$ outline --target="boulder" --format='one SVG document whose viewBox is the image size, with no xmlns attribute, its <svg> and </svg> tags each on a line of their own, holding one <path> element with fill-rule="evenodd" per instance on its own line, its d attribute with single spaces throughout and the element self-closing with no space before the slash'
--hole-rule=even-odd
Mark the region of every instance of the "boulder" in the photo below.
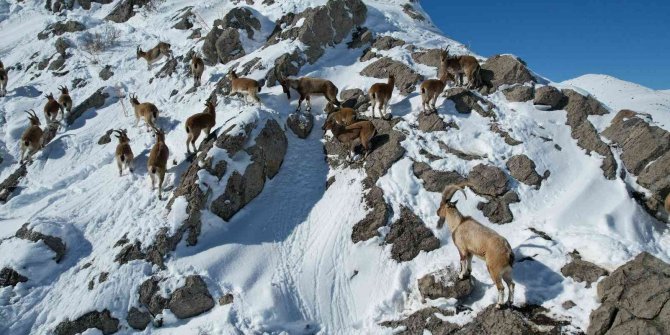
<svg viewBox="0 0 670 335">
<path fill-rule="evenodd" d="M 245 30 L 248 39 L 253 39 L 255 31 L 261 31 L 261 22 L 253 15 L 252 11 L 247 8 L 241 7 L 234 7 L 219 21 L 215 21 L 214 24 L 216 26 L 220 25 L 226 28 L 233 28 L 239 30 Z"/>
<path fill-rule="evenodd" d="M 365 202 L 366 208 L 369 211 L 364 218 L 353 226 L 351 237 L 353 243 L 356 243 L 370 239 L 378 236 L 378 229 L 386 225 L 391 213 L 391 209 L 385 201 L 382 189 L 375 185 L 373 185 L 368 191 L 365 197 Z"/>
<path fill-rule="evenodd" d="M 416 90 L 416 85 L 423 80 L 423 77 L 406 65 L 398 61 L 393 60 L 387 57 L 385 57 L 370 64 L 363 69 L 360 74 L 364 76 L 372 77 L 380 79 L 387 79 L 389 75 L 394 75 L 396 79 L 395 82 L 395 87 L 404 95 L 408 95 Z"/>
<path fill-rule="evenodd" d="M 64 55 L 59 55 L 55 60 L 51 62 L 48 68 L 49 71 L 55 71 L 59 70 L 63 68 L 65 64 L 65 57 L 62 56 Z"/>
<path fill-rule="evenodd" d="M 371 47 L 378 50 L 389 50 L 393 48 L 398 47 L 405 45 L 406 42 L 400 39 L 395 38 L 391 36 L 385 35 L 387 36 L 381 36 L 376 38 L 373 43 Z"/>
<path fill-rule="evenodd" d="M 113 73 L 111 65 L 105 65 L 103 69 L 99 72 L 99 77 L 103 80 L 105 81 L 112 77 L 115 74 Z"/>
<path fill-rule="evenodd" d="M 287 77 L 294 76 L 298 74 L 301 67 L 305 64 L 305 60 L 301 56 L 299 52 L 295 52 L 291 53 L 286 53 L 276 59 L 275 58 L 274 67 L 267 72 L 265 79 L 267 87 L 271 87 L 278 84 L 279 77 L 283 75 Z"/>
<path fill-rule="evenodd" d="M 352 40 L 347 43 L 348 48 L 353 49 L 360 48 L 369 44 L 373 41 L 373 33 L 368 28 L 364 27 L 356 27 L 352 33 Z"/>
<path fill-rule="evenodd" d="M 395 123 L 377 119 L 371 120 L 378 133 L 372 141 L 372 146 L 373 150 L 369 155 L 366 161 L 365 167 L 367 175 L 373 182 L 377 181 L 379 177 L 383 176 L 394 163 L 404 156 L 405 150 L 400 143 L 405 140 L 405 135 L 401 132 L 393 129 Z"/>
<path fill-rule="evenodd" d="M 177 19 L 177 23 L 172 27 L 175 29 L 182 30 L 186 30 L 190 29 L 194 26 L 193 23 L 196 18 L 192 11 L 193 6 L 188 6 L 181 10 L 181 14 L 177 14 L 173 19 L 173 20 Z"/>
<path fill-rule="evenodd" d="M 458 173 L 453 171 L 441 171 L 433 170 L 427 163 L 419 162 L 413 162 L 413 172 L 415 176 L 423 181 L 424 190 L 425 189 L 430 192 L 443 192 L 446 186 L 449 185 L 464 182 L 466 179 Z"/>
<path fill-rule="evenodd" d="M 234 302 L 234 296 L 230 293 L 229 293 L 220 297 L 218 301 L 220 306 L 231 304 Z"/>
<path fill-rule="evenodd" d="M 503 195 L 498 197 L 485 196 L 488 200 L 488 202 L 479 202 L 476 207 L 488 218 L 490 222 L 498 224 L 503 224 L 512 222 L 514 218 L 509 206 L 511 204 L 521 202 L 516 192 L 510 190 Z"/>
<path fill-rule="evenodd" d="M 462 326 L 445 321 L 437 315 L 444 317 L 453 315 L 454 313 L 450 311 L 440 309 L 436 307 L 427 307 L 412 314 L 403 320 L 395 321 L 386 321 L 381 323 L 382 326 L 392 328 L 398 328 L 402 326 L 403 330 L 399 332 L 394 332 L 394 334 L 401 335 L 418 335 L 425 334 L 425 329 L 431 334 L 447 335 L 452 334 Z"/>
<path fill-rule="evenodd" d="M 425 226 L 424 222 L 409 209 L 401 206 L 400 218 L 392 224 L 389 232 L 386 237 L 386 243 L 392 244 L 391 251 L 391 258 L 399 262 L 409 261 L 415 258 L 422 251 L 428 252 L 440 248 L 440 240 L 436 238 L 430 229 Z"/>
<path fill-rule="evenodd" d="M 418 287 L 423 299 L 437 299 L 441 298 L 452 299 L 462 299 L 470 295 L 474 287 L 474 285 L 472 277 L 461 279 L 459 279 L 459 271 L 448 266 L 447 268 L 428 274 L 419 279 L 418 280 Z"/>
<path fill-rule="evenodd" d="M 48 25 L 46 29 L 39 33 L 38 34 L 38 39 L 43 40 L 48 38 L 52 36 L 59 36 L 65 33 L 70 32 L 75 32 L 82 31 L 86 30 L 86 26 L 82 23 L 77 21 L 71 20 L 66 21 L 58 21 L 52 24 Z"/>
<path fill-rule="evenodd" d="M 425 21 L 425 17 L 410 4 L 408 3 L 407 3 L 403 5 L 403 12 L 409 16 L 411 18 L 418 21 Z"/>
<path fill-rule="evenodd" d="M 670 265 L 647 253 L 643 252 L 627 263 L 621 266 L 604 279 L 598 283 L 597 290 L 601 305 L 591 313 L 587 334 L 595 335 L 664 334 L 670 333 L 670 269 Z"/>
<path fill-rule="evenodd" d="M 223 64 L 227 63 L 232 60 L 239 58 L 245 55 L 245 52 L 242 45 L 239 34 L 238 30 L 233 28 L 227 28 L 222 31 L 215 43 L 215 46 L 218 57 L 218 61 Z M 210 58 L 210 64 L 212 61 Z"/>
<path fill-rule="evenodd" d="M 148 312 L 144 312 L 135 307 L 131 307 L 129 311 L 126 319 L 129 326 L 136 330 L 144 330 L 152 320 L 151 316 Z"/>
<path fill-rule="evenodd" d="M 525 335 L 548 334 L 561 334 L 560 330 L 556 332 L 546 331 L 542 331 L 540 327 L 531 322 L 521 313 L 512 309 L 497 309 L 491 305 L 478 314 L 473 321 L 460 328 L 454 335 L 478 334 L 495 335 Z"/>
<path fill-rule="evenodd" d="M 503 89 L 503 93 L 508 101 L 513 102 L 523 102 L 528 101 L 533 99 L 535 94 L 533 86 L 516 85 Z"/>
<path fill-rule="evenodd" d="M 481 65 L 481 70 L 482 79 L 488 89 L 488 93 L 491 93 L 497 90 L 500 86 L 505 85 L 522 84 L 536 81 L 534 77 L 527 68 L 525 63 L 517 57 L 510 55 L 496 55 L 486 60 L 488 61 Z"/>
<path fill-rule="evenodd" d="M 152 2 L 154 0 L 121 0 L 116 6 L 104 19 L 115 22 L 120 23 L 128 21 L 131 17 L 135 15 L 134 6 L 140 7 L 140 8 Z"/>
<path fill-rule="evenodd" d="M 474 192 L 480 195 L 499 196 L 505 194 L 508 190 L 508 182 L 507 177 L 503 171 L 499 168 L 494 166 L 482 164 L 477 164 L 471 171 L 468 177 L 469 184 Z"/>
<path fill-rule="evenodd" d="M 29 281 L 27 277 L 23 276 L 13 269 L 8 267 L 3 267 L 0 271 L 0 287 L 14 286 L 21 282 Z"/>
<path fill-rule="evenodd" d="M 25 223 L 15 234 L 15 237 L 22 239 L 27 240 L 34 242 L 42 241 L 43 243 L 55 253 L 54 260 L 57 264 L 62 260 L 66 253 L 67 248 L 65 244 L 61 238 L 40 233 L 34 230 L 29 225 L 29 223 Z"/>
<path fill-rule="evenodd" d="M 534 162 L 527 156 L 523 154 L 513 156 L 507 161 L 506 166 L 512 176 L 519 181 L 527 185 L 539 187 L 542 181 L 542 177 L 535 171 L 536 166 Z"/>
<path fill-rule="evenodd" d="M 109 98 L 109 94 L 105 91 L 106 87 L 102 87 L 97 90 L 89 97 L 81 103 L 73 108 L 72 111 L 65 116 L 66 121 L 68 125 L 73 124 L 75 120 L 85 113 L 87 111 L 92 108 L 99 108 L 105 105 L 106 98 Z"/>
<path fill-rule="evenodd" d="M 367 111 L 371 104 L 369 95 L 364 92 L 360 89 L 345 89 L 340 94 L 340 98 L 342 105 L 341 107 L 353 108 L 357 113 L 361 114 Z"/>
<path fill-rule="evenodd" d="M 493 115 L 492 110 L 495 106 L 493 104 L 477 95 L 468 89 L 460 87 L 447 89 L 445 93 L 446 98 L 454 102 L 456 109 L 459 113 L 471 113 L 473 110 L 481 115 L 485 117 L 489 117 Z M 481 106 L 487 106 L 485 108 Z"/>
<path fill-rule="evenodd" d="M 289 115 L 286 122 L 287 125 L 299 138 L 304 139 L 308 137 L 313 127 L 314 123 L 314 117 L 312 113 L 294 112 Z"/>
<path fill-rule="evenodd" d="M 111 315 L 109 310 L 106 309 L 102 311 L 95 311 L 89 312 L 81 316 L 74 321 L 66 320 L 58 324 L 54 331 L 55 335 L 73 335 L 81 333 L 89 329 L 96 328 L 106 335 L 116 333 L 119 327 L 119 320 Z"/>
<path fill-rule="evenodd" d="M 539 105 L 550 106 L 550 109 L 555 109 L 559 108 L 564 98 L 563 93 L 558 89 L 552 86 L 543 86 L 536 89 L 535 96 L 533 103 L 535 105 Z"/>
<path fill-rule="evenodd" d="M 159 280 L 156 278 L 149 278 L 140 285 L 139 290 L 139 300 L 140 304 L 144 306 L 154 315 L 162 314 L 163 310 L 168 306 L 169 298 L 164 297 L 158 293 L 159 289 Z"/>
<path fill-rule="evenodd" d="M 54 46 L 56 50 L 61 56 L 65 56 L 66 54 L 67 49 L 68 49 L 73 45 L 67 39 L 63 37 L 59 37 L 54 43 Z"/>
<path fill-rule="evenodd" d="M 591 284 L 597 281 L 600 277 L 609 275 L 608 271 L 590 262 L 582 260 L 578 252 L 574 251 L 571 255 L 572 260 L 561 268 L 561 272 L 563 276 L 572 278 L 578 282 L 585 282 L 587 287 L 591 287 Z"/>
<path fill-rule="evenodd" d="M 8 175 L 6 179 L 0 183 L 0 203 L 6 203 L 6 202 L 17 188 L 20 181 L 27 174 L 27 170 L 26 165 L 20 165 L 15 171 Z"/>
<path fill-rule="evenodd" d="M 200 276 L 192 275 L 186 278 L 185 285 L 175 290 L 170 299 L 168 305 L 169 309 L 174 313 L 177 318 L 184 319 L 199 315 L 210 310 L 214 307 L 214 301 L 209 292 L 205 283 Z"/>
<path fill-rule="evenodd" d="M 448 125 L 447 124 L 438 113 L 433 113 L 427 114 L 423 113 L 419 113 L 418 118 L 417 116 L 418 122 L 418 129 L 424 132 L 444 131 L 448 129 Z"/>
<path fill-rule="evenodd" d="M 439 68 L 441 64 L 441 53 L 444 51 L 440 49 L 430 49 L 426 50 L 419 51 L 411 53 L 411 56 L 414 62 L 425 65 L 433 67 Z"/>
</svg>

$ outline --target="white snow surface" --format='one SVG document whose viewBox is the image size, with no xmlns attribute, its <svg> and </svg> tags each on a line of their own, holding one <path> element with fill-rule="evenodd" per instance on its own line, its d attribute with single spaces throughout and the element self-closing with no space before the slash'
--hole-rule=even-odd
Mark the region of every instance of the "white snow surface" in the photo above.
<svg viewBox="0 0 670 335">
<path fill-rule="evenodd" d="M 142 126 L 135 128 L 126 94 L 135 92 L 141 100 L 154 102 L 161 111 L 159 123 L 166 130 L 171 162 L 166 178 L 166 194 L 175 188 L 187 166 L 183 120 L 202 109 L 203 102 L 231 65 L 260 57 L 266 69 L 272 66 L 276 57 L 301 45 L 287 41 L 257 51 L 273 28 L 273 22 L 288 12 L 324 4 L 326 0 L 283 0 L 267 7 L 257 0 L 251 7 L 264 26 L 254 39 L 243 40 L 247 55 L 230 63 L 206 68 L 202 87 L 193 94 L 184 94 L 193 81 L 182 73 L 148 83 L 164 61 L 148 73 L 144 60 L 135 60 L 135 46 L 151 47 L 159 40 L 171 42 L 174 55 L 182 55 L 203 42 L 186 38 L 191 32 L 172 29 L 170 19 L 182 8 L 190 4 L 208 26 L 236 5 L 230 1 L 162 1 L 154 11 L 141 10 L 126 23 L 117 24 L 102 20 L 114 5 L 93 4 L 89 12 L 78 7 L 62 15 L 86 24 L 88 31 L 62 35 L 79 46 L 85 33 L 115 29 L 121 33 L 117 45 L 97 56 L 72 48 L 66 75 L 58 78 L 48 71 L 10 71 L 9 94 L 0 100 L 0 181 L 16 169 L 20 155 L 18 141 L 27 124 L 23 110 L 34 109 L 43 121 L 44 94 L 81 77 L 89 83 L 83 88 L 70 88 L 76 105 L 102 86 L 113 95 L 102 108 L 88 111 L 72 125 L 61 129 L 54 140 L 35 157 L 17 195 L 0 207 L 0 267 L 10 266 L 30 279 L 13 287 L 0 288 L 0 334 L 48 334 L 64 319 L 75 319 L 88 311 L 108 309 L 121 321 L 119 334 L 135 333 L 125 322 L 127 311 L 138 304 L 138 286 L 153 275 L 168 279 L 161 284 L 165 293 L 180 286 L 187 275 L 201 275 L 215 300 L 227 293 L 234 294 L 234 304 L 216 307 L 201 316 L 179 321 L 166 310 L 163 328 L 148 327 L 143 334 L 390 334 L 394 330 L 377 325 L 382 321 L 399 319 L 429 305 L 453 308 L 456 303 L 444 300 L 422 302 L 416 282 L 421 276 L 447 266 L 458 267 L 458 255 L 447 229 L 436 228 L 440 194 L 426 191 L 412 172 L 412 161 L 425 161 L 438 170 L 453 170 L 465 174 L 479 162 L 503 167 L 510 156 L 523 153 L 535 161 L 539 173 L 549 170 L 551 175 L 538 189 L 510 180 L 521 201 L 511 206 L 515 221 L 504 225 L 492 225 L 476 207 L 482 199 L 469 190 L 459 202 L 459 209 L 507 237 L 518 259 L 529 255 L 538 261 L 517 263 L 514 270 L 516 304 L 533 303 L 547 307 L 555 318 L 570 320 L 574 327 L 586 330 L 590 311 L 597 306 L 596 289 L 563 277 L 559 269 L 569 261 L 568 252 L 577 249 L 584 259 L 612 270 L 644 250 L 670 262 L 670 235 L 666 225 L 651 217 L 628 195 L 624 181 L 604 179 L 597 155 L 589 156 L 572 140 L 564 111 L 543 112 L 530 103 L 509 103 L 500 92 L 489 96 L 501 126 L 524 144 L 511 147 L 489 129 L 490 120 L 475 113 L 459 115 L 452 102 L 439 99 L 439 114 L 447 121 L 454 121 L 461 129 L 425 134 L 415 128 L 421 100 L 417 93 L 393 96 L 391 112 L 404 119 L 395 127 L 405 133 L 407 154 L 377 181 L 397 216 L 402 205 L 411 208 L 441 240 L 441 248 L 400 264 L 390 258 L 390 247 L 380 237 L 353 245 L 350 238 L 352 226 L 365 216 L 363 169 L 332 169 L 324 162 L 320 111 L 312 134 L 302 141 L 287 130 L 288 151 L 278 174 L 267 182 L 261 194 L 226 223 L 205 209 L 199 244 L 188 248 L 183 242 L 168 256 L 164 270 L 140 260 L 121 265 L 113 261 L 120 248 L 113 245 L 125 235 L 147 247 L 161 228 L 175 229 L 185 217 L 186 202 L 179 198 L 170 214 L 151 188 L 145 165 L 154 138 Z M 65 18 L 46 12 L 41 1 L 15 2 L 0 0 L 0 58 L 6 66 L 36 62 L 55 54 L 54 38 L 38 41 L 36 35 L 48 24 Z M 655 92 L 610 78 L 584 76 L 565 83 L 590 92 L 615 111 L 623 107 L 643 111 L 668 130 L 668 92 Z M 419 47 L 463 46 L 447 38 L 428 21 L 419 24 L 404 14 L 401 7 L 407 0 L 369 0 L 367 26 L 377 34 L 391 34 Z M 218 129 L 275 119 L 283 125 L 297 102 L 288 102 L 280 87 L 262 90 L 263 107 L 247 106 L 237 98 L 220 98 L 217 114 Z M 379 80 L 358 74 L 368 63 L 357 62 L 363 49 L 349 50 L 344 42 L 331 48 L 314 64 L 304 66 L 299 74 L 328 78 L 342 90 L 357 87 L 365 90 Z M 473 261 L 473 274 L 478 280 L 477 294 L 465 302 L 472 310 L 445 319 L 464 324 L 496 299 L 497 292 L 482 261 Z M 137 171 L 119 177 L 114 160 L 115 142 L 98 146 L 97 139 L 111 128 L 128 128 Z M 68 246 L 65 258 L 57 265 L 48 246 L 11 237 L 26 221 L 38 231 L 60 237 Z M 440 140 L 459 150 L 487 157 L 467 162 L 452 155 L 430 163 L 419 150 L 440 154 Z M 384 54 L 407 63 L 424 76 L 433 77 L 436 69 L 413 63 L 408 50 L 396 47 Z M 243 172 L 249 155 L 233 156 L 228 165 Z M 111 65 L 115 75 L 106 82 L 97 76 L 104 65 Z M 539 229 L 553 238 L 549 242 L 527 229 Z M 614 116 L 613 112 L 595 124 L 601 129 Z M 566 311 L 560 305 L 570 299 L 577 305 Z M 320 110 L 325 102 L 320 97 L 314 101 L 314 111 Z M 100 272 L 109 272 L 107 282 L 97 283 Z M 265 70 L 255 70 L 249 77 L 262 79 Z M 333 176 L 336 180 L 326 191 L 325 182 Z"/>
</svg>

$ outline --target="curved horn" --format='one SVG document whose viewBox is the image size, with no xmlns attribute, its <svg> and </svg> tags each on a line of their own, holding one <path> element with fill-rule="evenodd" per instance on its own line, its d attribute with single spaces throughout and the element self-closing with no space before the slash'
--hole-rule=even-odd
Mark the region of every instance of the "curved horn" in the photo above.
<svg viewBox="0 0 670 335">
<path fill-rule="evenodd" d="M 466 183 L 460 183 L 458 184 L 454 184 L 446 186 L 444 191 L 443 192 L 443 197 L 442 202 L 450 201 L 454 194 L 459 191 L 463 192 L 464 195 L 467 200 L 467 196 L 463 189 L 468 184 Z"/>
</svg>

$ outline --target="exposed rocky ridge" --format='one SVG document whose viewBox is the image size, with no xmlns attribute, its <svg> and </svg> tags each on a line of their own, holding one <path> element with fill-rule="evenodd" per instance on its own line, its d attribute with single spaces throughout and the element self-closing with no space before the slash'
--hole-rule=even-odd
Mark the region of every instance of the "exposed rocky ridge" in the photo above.
<svg viewBox="0 0 670 335">
<path fill-rule="evenodd" d="M 352 229 L 351 239 L 353 243 L 364 241 L 378 236 L 378 229 L 386 225 L 391 215 L 391 209 L 385 201 L 382 189 L 376 186 L 372 186 L 368 191 L 365 197 L 365 201 L 366 207 L 369 211 L 367 215 L 360 221 L 355 224 Z"/>
<path fill-rule="evenodd" d="M 485 117 L 489 117 L 493 116 L 492 109 L 495 107 L 492 103 L 479 96 L 473 92 L 465 88 L 459 87 L 447 89 L 445 93 L 446 98 L 454 102 L 456 109 L 459 113 L 470 113 L 474 111 Z M 487 107 L 486 110 L 482 105 Z"/>
<path fill-rule="evenodd" d="M 404 262 L 414 259 L 422 251 L 429 252 L 440 247 L 440 240 L 435 237 L 430 229 L 426 227 L 424 222 L 409 209 L 402 206 L 399 219 L 392 224 L 390 230 L 385 239 L 386 243 L 392 244 L 391 253 L 391 257 L 398 262 Z"/>
<path fill-rule="evenodd" d="M 81 333 L 89 329 L 96 328 L 106 335 L 115 333 L 119 328 L 119 320 L 111 315 L 110 311 L 106 309 L 102 311 L 95 311 L 89 312 L 72 321 L 68 320 L 61 322 L 54 330 L 55 335 L 73 335 Z"/>
<path fill-rule="evenodd" d="M 485 86 L 481 90 L 486 93 L 494 93 L 500 86 L 504 85 L 523 84 L 529 82 L 536 82 L 535 78 L 527 68 L 524 62 L 512 55 L 496 55 L 489 58 L 481 65 L 481 76 Z"/>
<path fill-rule="evenodd" d="M 221 19 L 215 20 L 212 28 L 205 37 L 205 41 L 202 47 L 203 59 L 210 66 L 220 63 L 224 64 L 245 55 L 245 51 L 241 43 L 239 31 L 243 30 L 249 39 L 253 39 L 255 32 L 261 29 L 260 21 L 253 14 L 250 10 L 246 8 L 236 7 L 231 10 Z"/>
<path fill-rule="evenodd" d="M 158 278 L 149 278 L 139 286 L 139 304 L 148 310 L 152 316 L 162 314 L 163 310 L 167 308 L 179 319 L 187 319 L 201 314 L 211 310 L 214 306 L 214 301 L 203 279 L 197 275 L 186 276 L 184 285 L 176 289 L 167 297 L 162 296 L 159 291 L 160 281 Z M 140 329 L 142 326 L 146 327 L 148 323 L 145 324 L 147 317 L 146 313 L 139 310 L 137 312 L 129 313 L 129 317 L 138 318 L 137 325 Z"/>
</svg>

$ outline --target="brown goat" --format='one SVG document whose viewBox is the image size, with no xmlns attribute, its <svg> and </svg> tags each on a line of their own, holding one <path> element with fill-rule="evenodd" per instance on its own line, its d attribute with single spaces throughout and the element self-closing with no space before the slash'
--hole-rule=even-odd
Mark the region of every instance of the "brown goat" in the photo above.
<svg viewBox="0 0 670 335">
<path fill-rule="evenodd" d="M 444 91 L 449 75 L 448 73 L 443 73 L 441 79 L 430 79 L 425 81 L 421 84 L 420 89 L 422 100 L 422 106 L 424 114 L 429 114 L 427 111 L 427 107 L 434 112 L 438 111 L 437 110 L 436 105 L 436 101 L 439 95 Z"/>
<path fill-rule="evenodd" d="M 331 103 L 329 102 L 324 110 L 328 113 L 327 119 L 333 119 L 337 123 L 341 125 L 347 126 L 353 123 L 357 120 L 357 114 L 355 110 L 351 108 L 344 107 L 340 108 L 336 107 Z M 325 122 L 322 128 L 325 131 L 326 124 Z"/>
<path fill-rule="evenodd" d="M 61 92 L 61 94 L 58 100 L 59 105 L 64 116 L 66 110 L 69 114 L 71 112 L 73 103 L 67 87 L 65 86 L 60 86 L 59 89 Z"/>
<path fill-rule="evenodd" d="M 2 97 L 6 96 L 7 91 L 6 89 L 8 81 L 8 70 L 5 69 L 3 64 L 0 60 L 0 97 Z"/>
<path fill-rule="evenodd" d="M 191 72 L 194 77 L 194 87 L 198 87 L 201 86 L 201 78 L 203 74 L 205 67 L 205 65 L 203 59 L 196 54 L 194 53 L 191 58 L 191 61 L 190 66 Z"/>
<path fill-rule="evenodd" d="M 40 122 L 34 111 L 30 110 L 31 111 L 25 111 L 29 116 L 28 118 L 31 124 L 24 132 L 21 137 L 21 141 L 20 145 L 21 151 L 21 156 L 20 163 L 22 164 L 27 161 L 31 161 L 33 156 L 38 150 L 42 148 L 42 139 L 43 131 L 40 127 Z M 27 153 L 27 160 L 26 157 L 26 151 Z"/>
<path fill-rule="evenodd" d="M 61 110 L 61 105 L 57 102 L 52 93 L 48 93 L 50 94 L 44 96 L 47 98 L 47 102 L 44 107 L 44 111 L 45 117 L 47 122 L 57 122 L 57 118 L 59 113 Z"/>
<path fill-rule="evenodd" d="M 154 127 L 153 129 L 156 137 L 156 142 L 150 152 L 147 164 L 149 174 L 152 186 L 152 190 L 155 189 L 155 180 L 158 176 L 158 199 L 162 201 L 162 188 L 167 167 L 167 163 L 169 156 L 169 150 L 165 142 L 165 133 L 160 129 Z"/>
<path fill-rule="evenodd" d="M 454 79 L 457 85 L 462 87 L 464 83 L 463 78 L 464 74 L 468 79 L 468 88 L 472 89 L 482 86 L 481 69 L 480 65 L 475 57 L 468 55 L 450 57 L 448 53 L 449 46 L 441 54 L 440 77 L 446 72 L 450 74 Z"/>
<path fill-rule="evenodd" d="M 172 56 L 171 45 L 167 43 L 163 42 L 159 42 L 156 46 L 151 49 L 147 50 L 146 52 L 141 50 L 140 46 L 137 47 L 136 52 L 136 59 L 142 58 L 146 60 L 148 68 L 148 70 L 151 70 L 152 65 L 159 60 L 164 56 L 169 58 Z"/>
<path fill-rule="evenodd" d="M 144 103 L 140 103 L 136 95 L 132 94 L 130 96 L 130 102 L 134 110 L 136 119 L 135 126 L 137 126 L 141 117 L 145 122 L 148 127 L 155 128 L 155 122 L 157 121 L 159 114 L 158 108 L 154 104 L 146 102 Z"/>
<path fill-rule="evenodd" d="M 245 96 L 245 103 L 250 98 L 257 103 L 260 104 L 260 100 L 258 96 L 261 90 L 261 86 L 258 81 L 249 78 L 239 77 L 235 71 L 231 71 L 227 76 L 231 83 L 231 94 L 239 93 Z"/>
<path fill-rule="evenodd" d="M 113 130 L 117 133 L 116 137 L 120 140 L 116 148 L 115 155 L 119 172 L 119 176 L 122 176 L 123 167 L 126 166 L 131 174 L 134 170 L 134 163 L 133 165 L 134 156 L 130 144 L 130 140 L 127 135 L 127 131 L 124 129 L 122 130 Z"/>
<path fill-rule="evenodd" d="M 281 77 L 279 80 L 284 92 L 289 100 L 290 101 L 291 97 L 290 90 L 293 89 L 297 91 L 300 95 L 298 106 L 296 111 L 300 111 L 302 102 L 303 100 L 307 99 L 307 110 L 311 112 L 311 95 L 319 94 L 323 94 L 327 101 L 333 103 L 340 107 L 340 103 L 337 99 L 338 89 L 331 81 L 322 79 L 307 77 L 296 79 Z"/>
<path fill-rule="evenodd" d="M 206 108 L 205 108 L 204 112 L 195 114 L 191 116 L 186 120 L 185 127 L 188 135 L 186 143 L 187 147 L 187 153 L 191 154 L 189 143 L 193 148 L 194 152 L 198 152 L 195 143 L 203 129 L 207 137 L 208 135 L 209 137 L 211 129 L 216 125 L 216 113 L 215 109 L 218 104 L 210 98 L 205 103 Z"/>
<path fill-rule="evenodd" d="M 504 303 L 504 292 L 503 279 L 509 290 L 507 304 L 512 305 L 515 285 L 512 279 L 512 268 L 514 261 L 514 254 L 511 247 L 506 239 L 493 230 L 485 226 L 468 216 L 463 216 L 457 208 L 457 201 L 451 202 L 452 198 L 457 191 L 463 191 L 464 184 L 449 185 L 445 188 L 440 206 L 436 213 L 439 217 L 438 228 L 442 228 L 445 219 L 455 245 L 459 251 L 461 271 L 458 278 L 462 279 L 470 275 L 472 258 L 473 255 L 485 260 L 489 273 L 498 290 L 498 299 L 496 307 L 500 308 Z"/>
<path fill-rule="evenodd" d="M 369 90 L 369 96 L 372 103 L 372 116 L 374 119 L 375 113 L 375 106 L 379 103 L 378 109 L 380 113 L 380 117 L 383 118 L 387 108 L 389 100 L 391 99 L 394 88 L 395 81 L 395 77 L 393 75 L 389 75 L 387 83 L 376 83 L 371 86 Z"/>
<path fill-rule="evenodd" d="M 355 148 L 359 144 L 361 144 L 365 152 L 364 160 L 366 159 L 372 149 L 371 142 L 372 138 L 376 135 L 376 129 L 373 123 L 368 120 L 356 122 L 347 126 L 342 125 L 335 122 L 334 118 L 329 117 L 326 121 L 323 127 L 324 130 L 331 130 L 332 134 L 339 142 L 349 145 L 349 149 L 348 158 L 350 162 L 353 160 Z"/>
</svg>

